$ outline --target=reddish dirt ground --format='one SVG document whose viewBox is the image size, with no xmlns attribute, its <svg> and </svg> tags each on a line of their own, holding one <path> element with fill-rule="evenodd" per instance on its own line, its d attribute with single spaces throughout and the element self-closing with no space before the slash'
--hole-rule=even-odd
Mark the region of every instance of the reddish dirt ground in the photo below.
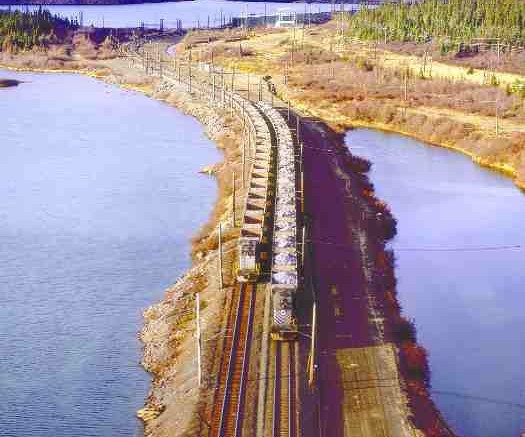
<svg viewBox="0 0 525 437">
<path fill-rule="evenodd" d="M 392 342 L 400 346 L 406 341 L 415 346 L 415 330 L 402 318 L 396 297 L 392 255 L 385 251 L 385 242 L 395 234 L 395 222 L 386 206 L 373 197 L 373 188 L 366 175 L 369 164 L 350 155 L 344 143 L 344 138 L 315 119 L 303 119 L 300 130 L 304 148 L 305 220 L 309 223 L 308 250 L 311 260 L 309 269 L 317 296 L 319 321 L 318 364 L 319 400 L 322 435 L 326 437 L 343 437 L 343 390 L 335 353 L 341 349 L 371 346 Z M 453 435 L 441 418 L 427 392 L 429 374 L 425 355 L 421 374 L 415 382 L 416 390 L 411 389 L 414 385 L 406 365 L 406 357 L 400 354 L 400 369 L 409 387 L 407 392 L 413 416 L 412 422 L 428 435 L 439 436 Z"/>
</svg>

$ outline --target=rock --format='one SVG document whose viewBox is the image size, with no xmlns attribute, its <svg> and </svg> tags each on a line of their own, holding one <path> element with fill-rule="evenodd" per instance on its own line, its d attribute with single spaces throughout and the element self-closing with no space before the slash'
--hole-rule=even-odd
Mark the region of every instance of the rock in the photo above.
<svg viewBox="0 0 525 437">
<path fill-rule="evenodd" d="M 21 82 L 16 80 L 10 79 L 0 79 L 0 88 L 14 87 L 19 85 Z"/>
<path fill-rule="evenodd" d="M 145 407 L 141 409 L 140 409 L 136 412 L 136 416 L 140 419 L 145 422 L 147 422 L 156 418 L 164 411 L 165 407 L 165 406 L 161 405 L 159 406 L 149 407 Z"/>
<path fill-rule="evenodd" d="M 205 166 L 202 170 L 201 168 L 200 173 L 209 175 L 210 176 L 214 175 L 216 173 L 216 169 L 215 165 L 207 165 L 209 166 Z"/>
</svg>

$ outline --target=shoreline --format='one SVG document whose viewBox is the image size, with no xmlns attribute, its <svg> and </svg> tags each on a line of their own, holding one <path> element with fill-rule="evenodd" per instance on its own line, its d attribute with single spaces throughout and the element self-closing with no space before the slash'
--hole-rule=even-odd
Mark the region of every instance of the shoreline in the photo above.
<svg viewBox="0 0 525 437">
<path fill-rule="evenodd" d="M 184 361 L 183 346 L 192 340 L 187 338 L 191 330 L 187 331 L 189 321 L 185 320 L 179 326 L 179 321 L 175 322 L 176 332 L 172 332 L 174 324 L 169 320 L 173 312 L 187 308 L 192 304 L 185 300 L 195 287 L 199 277 L 206 276 L 215 259 L 215 254 L 213 249 L 203 256 L 192 256 L 191 266 L 177 282 L 166 290 L 166 295 L 161 301 L 153 304 L 144 310 L 144 325 L 139 335 L 144 345 L 144 356 L 141 364 L 146 371 L 152 374 L 153 380 L 144 407 L 137 411 L 137 416 L 143 421 L 145 428 L 144 433 L 146 437 L 160 428 L 167 429 L 169 425 L 159 417 L 165 409 L 176 407 L 189 416 L 183 424 L 187 429 L 192 427 L 196 415 L 198 416 L 199 389 L 191 388 L 182 395 L 192 401 L 197 407 L 188 412 L 187 408 L 171 398 L 169 392 L 173 390 L 180 391 L 179 385 L 186 386 L 177 379 L 174 386 L 168 381 L 177 377 L 174 373 L 180 373 L 177 363 Z M 205 131 L 217 147 L 221 150 L 218 137 L 209 132 L 214 121 L 210 123 L 209 112 L 214 110 L 202 102 L 188 101 L 189 95 L 183 95 L 187 91 L 179 90 L 179 100 L 175 103 L 159 95 L 152 85 L 142 85 L 113 81 L 112 76 L 113 72 L 102 72 L 95 69 L 36 69 L 11 67 L 0 64 L 0 69 L 19 72 L 41 73 L 82 74 L 131 91 L 139 92 L 157 100 L 165 102 L 183 112 L 196 118 L 203 126 Z M 498 171 L 510 177 L 516 174 L 503 165 L 483 165 L 482 160 L 478 161 L 473 153 L 459 147 L 435 144 L 403 130 L 390 128 L 385 124 L 382 128 L 379 123 L 355 122 L 349 129 L 356 127 L 370 128 L 405 135 L 419 140 L 428 145 L 447 148 L 460 152 L 468 156 L 479 165 Z M 213 209 L 228 199 L 227 193 L 219 190 Z M 226 300 L 218 300 L 213 302 L 215 314 L 219 313 L 227 304 Z M 214 214 L 211 212 L 208 224 L 214 222 Z M 416 389 L 411 389 L 409 396 L 415 397 Z M 220 323 L 216 323 L 215 331 L 220 331 Z M 226 157 L 223 162 L 214 166 L 226 164 Z M 406 369 L 400 369 L 401 374 L 406 373 Z M 368 185 L 369 181 L 364 181 L 364 186 Z M 174 421 L 180 427 L 180 422 Z M 177 343 L 174 348 L 173 342 Z"/>
<path fill-rule="evenodd" d="M 499 173 L 510 179 L 521 190 L 525 192 L 525 181 L 522 182 L 517 179 L 517 170 L 508 164 L 497 162 L 491 162 L 481 157 L 473 152 L 459 146 L 450 143 L 430 141 L 417 133 L 398 127 L 391 126 L 385 123 L 377 122 L 352 121 L 351 124 L 334 122 L 311 111 L 306 105 L 298 104 L 297 107 L 300 107 L 308 113 L 319 116 L 336 131 L 346 130 L 351 130 L 359 127 L 364 128 L 375 129 L 383 132 L 399 134 L 420 141 L 428 146 L 444 148 L 460 153 L 466 156 L 479 166 L 486 168 Z M 0 63 L 0 70 L 19 72 L 36 73 L 82 74 L 102 81 L 108 74 L 101 74 L 94 71 L 85 71 L 77 69 L 46 69 L 26 67 L 15 67 Z M 140 87 L 132 84 L 120 84 L 121 88 L 139 92 L 149 95 Z"/>
<path fill-rule="evenodd" d="M 235 137 L 236 133 L 234 123 L 224 114 L 206 104 L 180 87 L 159 80 L 155 83 L 140 84 L 118 80 L 117 71 L 102 72 L 96 68 L 78 69 L 43 69 L 11 66 L 0 63 L 0 70 L 24 73 L 53 74 L 80 74 L 129 91 L 138 92 L 170 106 L 198 120 L 205 134 L 223 155 L 223 159 L 198 171 L 215 178 L 218 186 L 217 194 L 208 218 L 203 225 L 188 236 L 191 242 L 190 267 L 166 289 L 163 298 L 143 309 L 144 322 L 138 333 L 143 346 L 141 367 L 152 376 L 152 381 L 142 407 L 137 410 L 136 415 L 143 423 L 145 437 L 157 433 L 170 433 L 174 429 L 190 431 L 194 428 L 202 413 L 202 399 L 207 396 L 193 381 L 195 375 L 191 375 L 193 384 L 188 387 L 188 374 L 193 372 L 192 364 L 193 344 L 193 319 L 186 316 L 177 316 L 178 312 L 186 313 L 192 308 L 196 291 L 201 295 L 202 314 L 210 323 L 203 323 L 202 330 L 209 337 L 218 336 L 224 325 L 219 322 L 229 302 L 229 293 L 227 285 L 221 294 L 217 292 L 215 265 L 217 258 L 217 240 L 216 225 L 218 220 L 227 223 L 231 222 L 229 179 L 221 180 L 221 171 L 228 171 L 239 162 L 239 157 L 235 155 L 237 144 Z M 214 364 L 214 356 L 223 341 L 219 338 L 207 343 L 203 351 L 203 364 L 211 375 Z M 234 252 L 230 249 L 236 245 L 235 231 L 227 227 L 223 229 L 223 247 L 231 253 L 224 256 L 227 263 Z M 171 417 L 165 420 L 159 415 L 169 409 Z M 226 274 L 225 283 L 231 286 L 232 279 Z"/>
<path fill-rule="evenodd" d="M 197 258 L 192 256 L 191 266 L 172 286 L 168 287 L 162 300 L 151 305 L 144 310 L 144 324 L 140 331 L 139 336 L 143 344 L 143 358 L 140 365 L 152 376 L 152 383 L 143 407 L 138 410 L 136 415 L 144 423 L 144 436 L 162 434 L 162 430 L 172 432 L 174 425 L 163 420 L 164 416 L 163 412 L 174 407 L 188 417 L 178 416 L 175 421 L 176 426 L 186 429 L 195 429 L 195 417 L 199 415 L 198 407 L 200 390 L 193 387 L 188 389 L 187 382 L 176 379 L 177 373 L 187 375 L 187 371 L 183 370 L 185 361 L 191 363 L 192 358 L 187 356 L 191 351 L 191 329 L 187 333 L 189 320 L 176 320 L 174 324 L 169 318 L 174 312 L 188 310 L 193 302 L 188 297 L 193 289 L 202 287 L 199 282 L 213 264 L 215 256 L 213 251 L 207 256 Z M 423 389 L 417 381 L 411 381 L 403 365 L 399 364 L 399 371 L 407 386 L 407 395 L 411 410 L 425 422 L 429 416 L 441 417 L 428 392 L 425 396 L 416 395 L 417 390 Z M 110 80 L 112 74 L 102 74 L 94 69 L 84 70 L 61 69 L 59 72 L 54 70 L 18 69 L 13 68 L 12 71 L 41 73 L 57 73 L 82 74 L 123 88 L 142 93 L 157 100 L 166 102 L 166 99 L 159 98 L 151 88 L 127 83 L 116 83 Z M 364 187 L 373 189 L 366 174 L 357 171 L 350 162 L 346 170 L 352 173 L 351 178 Z M 227 299 L 218 300 L 213 303 L 216 317 L 228 306 Z M 170 392 L 179 392 L 183 389 L 187 404 L 180 398 L 176 401 L 171 399 Z M 388 277 L 395 277 L 394 266 L 387 263 L 383 267 Z M 215 206 L 228 199 L 224 193 L 218 192 L 215 202 Z M 179 110 L 188 113 L 184 107 L 189 101 L 182 101 L 174 106 Z M 213 335 L 222 330 L 221 323 L 215 323 Z M 207 131 L 206 119 L 195 116 Z M 391 323 L 404 316 L 390 314 Z M 395 342 L 398 352 L 402 342 Z M 397 306 L 393 305 L 388 311 L 395 311 Z M 218 146 L 216 138 L 210 136 L 213 142 Z M 209 222 L 213 221 L 213 214 L 210 214 Z M 218 346 L 210 345 L 211 350 Z"/>
<path fill-rule="evenodd" d="M 476 164 L 482 167 L 498 173 L 510 179 L 515 185 L 519 189 L 525 192 L 525 181 L 521 181 L 517 178 L 518 174 L 517 170 L 509 164 L 500 162 L 491 162 L 471 151 L 452 143 L 432 141 L 415 132 L 398 127 L 375 121 L 368 122 L 360 120 L 356 120 L 348 121 L 343 119 L 337 120 L 339 114 L 333 113 L 329 115 L 336 116 L 331 118 L 322 111 L 318 111 L 314 108 L 309 107 L 303 103 L 299 102 L 294 102 L 298 108 L 301 108 L 304 112 L 320 118 L 338 132 L 352 130 L 356 128 L 365 128 L 377 130 L 382 132 L 399 134 L 416 140 L 421 142 L 427 146 L 443 148 L 459 153 L 469 158 Z"/>
<path fill-rule="evenodd" d="M 495 162 L 493 163 L 476 155 L 475 153 L 461 147 L 446 142 L 440 143 L 430 141 L 415 133 L 401 129 L 392 128 L 387 125 L 383 125 L 380 123 L 370 122 L 372 123 L 360 122 L 355 122 L 355 126 L 351 126 L 350 130 L 357 128 L 367 128 L 389 133 L 393 133 L 402 135 L 419 141 L 429 146 L 443 148 L 451 150 L 467 156 L 475 163 L 481 167 L 488 169 L 501 174 L 511 179 L 513 183 L 525 191 L 525 183 L 522 183 L 516 180 L 517 172 L 514 168 L 507 164 Z"/>
</svg>

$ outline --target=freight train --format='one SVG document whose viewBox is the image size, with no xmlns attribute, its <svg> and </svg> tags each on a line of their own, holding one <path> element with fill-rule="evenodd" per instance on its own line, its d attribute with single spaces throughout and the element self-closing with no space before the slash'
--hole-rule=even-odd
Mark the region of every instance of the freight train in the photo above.
<svg viewBox="0 0 525 437">
<path fill-rule="evenodd" d="M 261 262 L 269 261 L 272 302 L 272 317 L 271 338 L 280 342 L 297 338 L 297 326 L 294 307 L 295 296 L 299 285 L 298 265 L 297 174 L 296 169 L 295 148 L 290 130 L 284 118 L 267 103 L 259 102 L 255 107 L 250 105 L 250 111 L 257 111 L 268 123 L 257 127 L 257 138 L 248 194 L 239 246 L 239 268 L 237 277 L 239 281 L 256 281 L 261 272 Z"/>
<path fill-rule="evenodd" d="M 276 137 L 277 147 L 274 219 L 273 226 L 271 275 L 272 310 L 272 322 L 271 337 L 275 340 L 294 340 L 297 336 L 297 326 L 295 314 L 295 297 L 299 286 L 298 263 L 298 222 L 297 211 L 298 207 L 297 190 L 297 180 L 295 148 L 290 130 L 285 120 L 280 113 L 267 104 L 262 104 L 265 108 L 265 112 L 274 128 Z"/>
</svg>

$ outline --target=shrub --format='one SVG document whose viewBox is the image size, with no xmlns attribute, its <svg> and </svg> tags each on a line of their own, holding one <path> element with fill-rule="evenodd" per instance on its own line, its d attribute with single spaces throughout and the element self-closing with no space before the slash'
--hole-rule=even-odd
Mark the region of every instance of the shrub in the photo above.
<svg viewBox="0 0 525 437">
<path fill-rule="evenodd" d="M 489 79 L 489 83 L 490 85 L 495 87 L 499 87 L 500 83 L 499 80 L 495 74 L 491 74 L 490 78 Z"/>
<path fill-rule="evenodd" d="M 402 317 L 396 320 L 393 329 L 397 340 L 402 343 L 409 342 L 415 343 L 416 339 L 416 332 L 414 324 L 406 319 Z"/>
<path fill-rule="evenodd" d="M 97 51 L 94 43 L 86 35 L 78 34 L 73 37 L 73 46 L 76 52 L 80 54 L 84 58 L 92 60 L 97 58 Z"/>
<path fill-rule="evenodd" d="M 422 347 L 411 341 L 407 341 L 401 345 L 400 354 L 406 367 L 407 372 L 410 379 L 419 380 L 427 383 L 429 375 L 429 371 L 426 350 Z"/>
<path fill-rule="evenodd" d="M 357 57 L 355 61 L 356 66 L 360 69 L 364 71 L 369 72 L 374 70 L 374 65 L 366 58 L 361 57 Z"/>
</svg>

